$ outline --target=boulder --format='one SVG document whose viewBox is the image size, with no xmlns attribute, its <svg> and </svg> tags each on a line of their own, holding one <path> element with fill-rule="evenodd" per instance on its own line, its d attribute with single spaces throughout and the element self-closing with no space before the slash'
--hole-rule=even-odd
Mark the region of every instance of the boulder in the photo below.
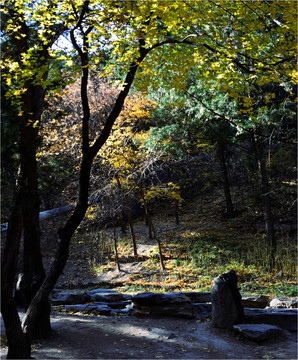
<svg viewBox="0 0 298 360">
<path fill-rule="evenodd" d="M 206 303 L 210 302 L 211 304 L 211 293 L 209 292 L 170 292 L 167 294 L 181 294 L 186 296 L 190 299 L 192 303 Z"/>
<path fill-rule="evenodd" d="M 195 312 L 196 312 L 199 319 L 200 320 L 202 321 L 209 318 L 211 316 L 212 310 L 212 304 L 200 303 L 193 303 L 193 305 Z"/>
<path fill-rule="evenodd" d="M 259 309 L 245 308 L 245 321 L 249 323 L 258 324 L 268 324 L 277 326 L 285 330 L 292 331 L 297 331 L 297 317 L 298 313 L 297 309 L 281 309 L 273 308 Z"/>
<path fill-rule="evenodd" d="M 288 299 L 290 298 L 280 297 L 274 297 L 270 302 L 269 306 L 273 308 L 297 308 L 298 302 L 298 298 Z"/>
<path fill-rule="evenodd" d="M 237 333 L 251 340 L 259 342 L 272 339 L 274 337 L 279 337 L 283 335 L 283 330 L 278 327 L 272 325 L 264 324 L 239 324 L 233 326 L 233 330 Z"/>
<path fill-rule="evenodd" d="M 54 292 L 52 295 L 52 304 L 55 305 L 69 305 L 80 304 L 84 304 L 90 301 L 90 297 L 86 294 L 85 293 L 71 292 Z"/>
<path fill-rule="evenodd" d="M 141 312 L 148 313 L 159 316 L 169 316 L 187 318 L 192 318 L 195 316 L 195 312 L 191 302 L 189 298 L 182 294 L 178 293 L 169 293 L 163 294 L 146 292 L 135 295 L 132 299 L 134 309 Z"/>
<path fill-rule="evenodd" d="M 269 297 L 264 295 L 243 295 L 242 293 L 242 301 L 241 299 L 242 304 L 244 307 L 257 308 L 265 308 L 269 305 L 269 301 L 270 301 Z"/>
<path fill-rule="evenodd" d="M 65 305 L 64 307 L 70 311 L 76 312 L 80 312 L 89 313 L 94 312 L 99 315 L 107 315 L 111 314 L 112 310 L 112 308 L 106 305 L 90 304 L 84 304 L 82 305 Z"/>
<path fill-rule="evenodd" d="M 237 284 L 237 276 L 234 270 L 230 271 L 220 275 L 214 279 L 213 284 L 211 289 L 212 311 L 212 326 L 219 328 L 231 329 L 233 325 L 241 322 L 244 318 L 244 314 L 243 307 L 241 301 L 241 295 L 238 289 Z"/>
<path fill-rule="evenodd" d="M 112 289 L 105 289 L 99 288 L 101 289 L 96 289 L 88 291 L 87 294 L 91 299 L 91 301 L 95 302 L 98 301 L 108 302 L 121 301 L 125 299 L 124 295 Z"/>
</svg>

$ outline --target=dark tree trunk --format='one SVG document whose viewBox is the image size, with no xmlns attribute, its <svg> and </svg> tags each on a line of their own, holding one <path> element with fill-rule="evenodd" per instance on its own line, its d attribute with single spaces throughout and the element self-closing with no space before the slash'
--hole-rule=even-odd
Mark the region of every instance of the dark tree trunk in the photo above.
<svg viewBox="0 0 298 360">
<path fill-rule="evenodd" d="M 234 215 L 234 209 L 231 196 L 230 189 L 230 185 L 229 181 L 227 168 L 225 155 L 224 150 L 224 146 L 222 142 L 223 141 L 218 141 L 217 151 L 218 159 L 219 157 L 222 172 L 223 178 L 224 191 L 226 204 L 227 214 L 228 218 Z"/>
<path fill-rule="evenodd" d="M 42 261 L 42 257 L 40 245 L 40 231 L 39 220 L 40 202 L 38 190 L 38 179 L 36 155 L 37 146 L 38 128 L 44 100 L 45 92 L 42 86 L 35 86 L 28 84 L 26 93 L 23 95 L 24 111 L 24 116 L 22 120 L 21 127 L 20 158 L 21 173 L 20 188 L 24 226 L 23 282 L 23 294 L 25 305 L 25 309 L 27 310 L 31 302 L 45 278 L 45 273 Z M 35 324 L 35 331 L 36 337 L 46 337 L 51 333 L 50 320 L 50 306 L 48 301 L 43 304 L 43 310 L 38 320 Z"/>
<path fill-rule="evenodd" d="M 18 191 L 15 195 L 8 225 L 6 241 L 2 255 L 1 268 L 1 312 L 5 326 L 8 345 L 7 359 L 17 359 L 21 358 L 26 359 L 30 358 L 31 349 L 30 342 L 28 342 L 22 330 L 19 316 L 17 310 L 15 301 L 13 299 L 13 288 L 17 265 L 18 256 L 22 231 L 22 215 L 20 194 Z"/>
<path fill-rule="evenodd" d="M 270 247 L 270 266 L 273 267 L 275 263 L 276 247 L 277 247 L 274 226 L 274 219 L 272 213 L 272 207 L 271 202 L 270 189 L 266 165 L 266 156 L 263 139 L 258 138 L 256 142 L 257 148 L 257 155 L 259 163 L 259 168 L 261 184 L 262 196 L 263 209 L 265 224 L 267 242 Z"/>
</svg>

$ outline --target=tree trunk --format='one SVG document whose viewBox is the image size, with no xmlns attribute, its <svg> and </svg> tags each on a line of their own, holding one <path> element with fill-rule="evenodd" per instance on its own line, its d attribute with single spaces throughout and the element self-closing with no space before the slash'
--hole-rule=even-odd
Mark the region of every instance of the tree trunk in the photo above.
<svg viewBox="0 0 298 360">
<path fill-rule="evenodd" d="M 137 247 L 136 238 L 132 221 L 132 218 L 130 210 L 126 200 L 125 195 L 122 196 L 122 197 L 124 204 L 126 208 L 130 230 L 131 233 L 133 246 L 134 256 L 137 262 L 138 258 Z M 116 176 L 117 184 L 121 194 L 122 194 L 122 187 L 118 176 L 116 173 Z"/>
<path fill-rule="evenodd" d="M 223 178 L 224 191 L 226 204 L 227 214 L 228 218 L 234 215 L 234 209 L 231 197 L 230 189 L 230 185 L 228 175 L 224 151 L 224 147 L 223 143 L 219 139 L 217 149 L 217 154 L 220 161 Z"/>
<path fill-rule="evenodd" d="M 20 183 L 20 187 L 22 206 L 22 211 L 24 222 L 24 243 L 23 266 L 23 293 L 25 305 L 25 309 L 27 310 L 31 301 L 37 292 L 45 277 L 45 273 L 42 261 L 42 257 L 40 245 L 40 230 L 39 221 L 40 203 L 38 189 L 38 179 L 36 155 L 39 122 L 42 111 L 45 93 L 44 89 L 40 86 L 34 86 L 28 83 L 26 93 L 23 95 L 24 113 L 21 125 L 20 154 L 21 178 Z M 51 333 L 50 320 L 50 306 L 48 301 L 43 304 L 43 310 L 40 317 L 35 325 L 35 334 L 39 337 L 46 337 Z"/>
<path fill-rule="evenodd" d="M 30 358 L 31 349 L 30 342 L 28 342 L 22 330 L 19 316 L 17 310 L 15 301 L 13 299 L 13 288 L 17 266 L 18 257 L 23 224 L 22 215 L 20 194 L 18 190 L 14 197 L 13 204 L 8 224 L 7 236 L 2 255 L 1 268 L 1 311 L 5 327 L 8 344 L 8 348 L 7 359 L 17 359 L 22 358 L 26 359 Z"/>
<path fill-rule="evenodd" d="M 259 164 L 259 168 L 261 184 L 262 195 L 263 209 L 265 224 L 267 242 L 270 247 L 270 263 L 271 269 L 275 265 L 276 246 L 277 248 L 274 226 L 274 219 L 272 213 L 270 190 L 267 171 L 266 166 L 266 155 L 262 139 L 258 138 L 256 142 L 257 148 L 257 153 Z"/>
</svg>

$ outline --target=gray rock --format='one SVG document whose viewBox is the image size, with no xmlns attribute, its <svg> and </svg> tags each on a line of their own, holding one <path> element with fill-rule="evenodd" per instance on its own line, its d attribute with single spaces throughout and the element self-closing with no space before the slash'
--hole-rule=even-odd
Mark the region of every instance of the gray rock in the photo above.
<svg viewBox="0 0 298 360">
<path fill-rule="evenodd" d="M 242 293 L 242 301 L 241 299 L 242 304 L 244 307 L 257 308 L 266 308 L 269 304 L 269 297 L 264 295 L 243 295 Z"/>
<path fill-rule="evenodd" d="M 275 297 L 270 301 L 270 305 L 269 306 L 273 308 L 297 308 L 298 302 L 298 298 L 291 299 L 283 297 Z"/>
<path fill-rule="evenodd" d="M 212 304 L 200 303 L 193 303 L 194 310 L 196 311 L 198 318 L 202 321 L 210 317 L 212 312 Z"/>
<path fill-rule="evenodd" d="M 90 300 L 89 296 L 84 293 L 72 292 L 56 292 L 52 294 L 52 304 L 55 305 L 62 305 L 83 304 L 89 301 L 91 301 Z"/>
<path fill-rule="evenodd" d="M 210 302 L 211 304 L 211 293 L 209 292 L 170 292 L 167 294 L 181 294 L 186 296 L 194 303 L 206 303 Z"/>
<path fill-rule="evenodd" d="M 90 296 L 92 302 L 100 301 L 110 302 L 117 301 L 121 301 L 124 299 L 124 295 L 114 290 L 110 289 L 95 289 L 87 292 L 87 295 Z"/>
<path fill-rule="evenodd" d="M 263 341 L 272 339 L 274 337 L 282 336 L 283 334 L 283 330 L 278 327 L 272 325 L 264 324 L 239 324 L 233 326 L 233 330 L 237 333 L 242 335 L 251 340 L 259 342 L 259 341 Z"/>
<path fill-rule="evenodd" d="M 132 300 L 133 304 L 135 310 L 154 315 L 163 316 L 168 316 L 188 318 L 193 318 L 195 315 L 194 309 L 191 302 L 189 298 L 182 294 L 178 293 L 165 293 L 167 294 L 145 292 L 135 295 Z"/>
<path fill-rule="evenodd" d="M 112 310 L 112 308 L 106 305 L 89 304 L 85 304 L 83 305 L 65 305 L 65 308 L 71 311 L 76 312 L 82 312 L 89 313 L 94 312 L 99 315 L 107 315 L 111 314 Z"/>
<path fill-rule="evenodd" d="M 245 308 L 245 321 L 250 323 L 257 324 L 268 324 L 277 326 L 285 330 L 292 331 L 297 331 L 297 317 L 298 313 L 297 309 L 279 309 L 275 308 L 257 309 Z"/>
<path fill-rule="evenodd" d="M 118 302 L 94 302 L 95 305 L 101 305 L 108 306 L 113 309 L 123 309 L 125 308 L 129 305 L 131 305 L 131 301 L 120 301 Z"/>
<path fill-rule="evenodd" d="M 244 317 L 243 307 L 241 303 L 241 296 L 239 291 L 237 287 L 237 274 L 232 270 L 228 272 L 221 275 L 214 279 L 213 284 L 211 289 L 212 311 L 212 326 L 219 328 L 223 328 L 230 329 L 235 324 L 241 322 Z"/>
</svg>

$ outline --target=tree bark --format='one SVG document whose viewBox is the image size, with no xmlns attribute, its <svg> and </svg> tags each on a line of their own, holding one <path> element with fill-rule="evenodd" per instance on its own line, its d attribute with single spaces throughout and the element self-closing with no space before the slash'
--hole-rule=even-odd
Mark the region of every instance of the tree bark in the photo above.
<svg viewBox="0 0 298 360">
<path fill-rule="evenodd" d="M 18 190 L 15 194 L 8 224 L 7 236 L 2 255 L 1 268 L 1 311 L 5 327 L 8 344 L 8 349 L 7 358 L 9 359 L 30 358 L 31 349 L 30 342 L 28 342 L 22 330 L 19 316 L 17 310 L 15 301 L 13 299 L 13 288 L 17 265 L 21 237 L 22 233 L 23 223 L 20 194 Z"/>
<path fill-rule="evenodd" d="M 42 261 L 42 257 L 40 245 L 40 229 L 39 220 L 40 204 L 38 188 L 38 177 L 36 155 L 39 123 L 43 107 L 45 92 L 42 86 L 27 84 L 27 90 L 23 97 L 22 101 L 24 105 L 24 113 L 21 125 L 20 159 L 21 173 L 20 188 L 22 208 L 22 212 L 24 223 L 24 243 L 23 266 L 23 293 L 25 304 L 25 309 L 27 310 L 33 298 L 37 292 L 45 277 L 45 273 Z M 35 332 L 36 338 L 43 338 L 48 336 L 51 332 L 50 319 L 50 306 L 49 301 L 43 302 L 43 309 L 38 320 L 35 324 Z"/>
</svg>

